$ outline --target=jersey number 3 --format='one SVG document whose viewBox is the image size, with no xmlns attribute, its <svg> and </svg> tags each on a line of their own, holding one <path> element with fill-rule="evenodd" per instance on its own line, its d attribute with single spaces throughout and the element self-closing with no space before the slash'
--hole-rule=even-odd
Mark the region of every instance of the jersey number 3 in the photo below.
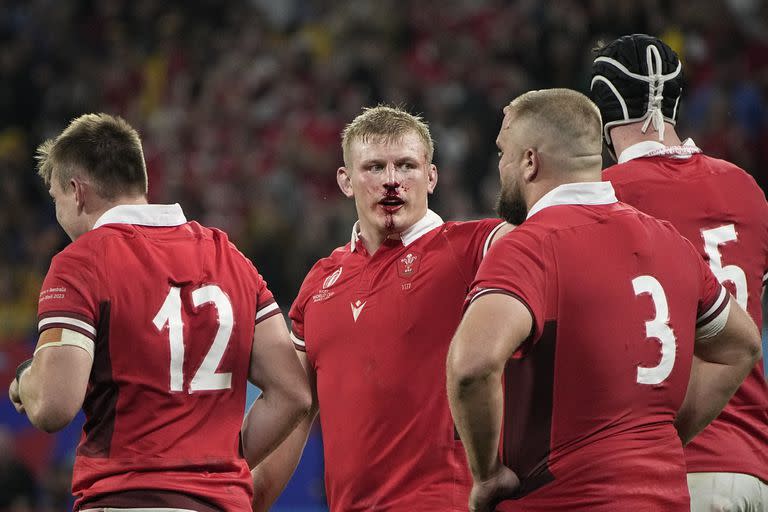
<svg viewBox="0 0 768 512">
<path fill-rule="evenodd" d="M 637 382 L 641 384 L 653 385 L 662 383 L 670 374 L 674 366 L 676 349 L 676 339 L 673 331 L 669 326 L 669 311 L 667 299 L 663 288 L 657 279 L 647 274 L 633 279 L 632 284 L 636 295 L 649 294 L 654 305 L 655 311 L 655 318 L 645 322 L 646 337 L 658 340 L 661 345 L 661 358 L 659 364 L 653 367 L 637 366 Z"/>
<path fill-rule="evenodd" d="M 215 373 L 229 342 L 234 324 L 233 311 L 229 298 L 217 285 L 206 285 L 194 290 L 191 295 L 193 306 L 197 308 L 206 303 L 212 303 L 218 312 L 218 329 L 211 345 L 202 363 L 189 384 L 189 392 L 227 389 L 231 388 L 231 373 Z M 170 347 L 170 391 L 175 392 L 183 391 L 184 378 L 183 380 L 184 349 L 182 307 L 179 287 L 171 287 L 166 299 L 153 320 L 155 327 L 162 332 L 167 324 Z"/>
</svg>

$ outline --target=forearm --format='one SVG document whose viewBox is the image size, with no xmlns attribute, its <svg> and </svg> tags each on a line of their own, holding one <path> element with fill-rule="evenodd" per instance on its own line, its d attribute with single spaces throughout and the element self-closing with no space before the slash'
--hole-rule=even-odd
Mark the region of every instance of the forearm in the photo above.
<svg viewBox="0 0 768 512">
<path fill-rule="evenodd" d="M 34 363 L 20 375 L 18 386 L 19 398 L 30 421 L 36 428 L 51 433 L 59 430 L 68 424 L 71 418 L 54 403 L 45 387 L 39 366 Z"/>
<path fill-rule="evenodd" d="M 244 449 L 244 454 L 250 469 L 262 462 L 294 429 L 297 425 L 309 413 L 309 406 L 297 397 L 275 392 L 265 392 L 254 403 L 245 418 L 242 430 Z"/>
<path fill-rule="evenodd" d="M 254 512 L 267 511 L 282 492 L 293 474 L 303 453 L 317 410 L 312 410 L 277 448 L 252 470 L 252 474 L 254 489 L 253 508 Z"/>
<path fill-rule="evenodd" d="M 761 354 L 761 341 L 758 329 L 747 313 L 731 298 L 726 310 L 727 320 L 722 328 L 715 333 L 705 334 L 698 331 L 694 349 L 694 356 L 687 394 L 674 422 L 681 439 L 685 444 L 689 441 L 718 415 L 760 358 Z"/>
<path fill-rule="evenodd" d="M 502 420 L 503 396 L 500 371 L 489 371 L 482 374 L 460 376 L 449 369 L 448 392 L 451 409 L 457 429 L 466 450 L 471 471 L 476 481 L 484 481 L 496 470 L 499 462 L 498 453 L 498 446 Z"/>
<path fill-rule="evenodd" d="M 731 365 L 708 362 L 694 356 L 690 379 L 687 393 L 683 403 L 676 416 L 675 425 L 683 444 L 687 444 L 690 440 L 716 418 L 736 391 L 753 366 L 753 360 L 749 357 L 744 358 L 740 363 Z"/>
</svg>

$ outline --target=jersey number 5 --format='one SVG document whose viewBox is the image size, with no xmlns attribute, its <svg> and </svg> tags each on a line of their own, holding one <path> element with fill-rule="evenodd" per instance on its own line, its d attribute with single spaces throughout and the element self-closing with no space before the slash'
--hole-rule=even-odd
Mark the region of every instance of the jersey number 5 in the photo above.
<svg viewBox="0 0 768 512">
<path fill-rule="evenodd" d="M 197 308 L 206 303 L 212 303 L 218 312 L 218 329 L 211 346 L 189 385 L 189 392 L 227 389 L 231 388 L 231 373 L 215 373 L 230 340 L 234 322 L 232 306 L 226 294 L 216 285 L 206 285 L 194 290 L 191 295 L 193 306 Z M 170 391 L 174 392 L 183 391 L 183 375 L 184 351 L 182 309 L 180 287 L 171 287 L 166 299 L 153 320 L 155 327 L 162 332 L 167 324 L 170 347 Z"/>
<path fill-rule="evenodd" d="M 721 283 L 728 281 L 732 282 L 735 288 L 735 299 L 742 308 L 747 308 L 748 293 L 746 275 L 742 268 L 736 265 L 722 265 L 722 258 L 719 246 L 729 242 L 733 242 L 737 241 L 737 233 L 733 224 L 729 224 L 717 228 L 709 229 L 702 229 L 701 233 L 704 240 L 704 249 L 710 260 L 710 267 L 713 273 Z"/>
<path fill-rule="evenodd" d="M 651 320 L 645 322 L 646 338 L 656 338 L 661 345 L 661 359 L 658 365 L 653 367 L 637 366 L 637 382 L 641 384 L 654 385 L 663 382 L 670 374 L 674 366 L 676 349 L 676 339 L 673 331 L 669 326 L 669 312 L 667 299 L 663 288 L 657 279 L 647 274 L 633 279 L 632 284 L 636 295 L 649 294 L 654 305 L 655 311 L 655 317 Z"/>
</svg>

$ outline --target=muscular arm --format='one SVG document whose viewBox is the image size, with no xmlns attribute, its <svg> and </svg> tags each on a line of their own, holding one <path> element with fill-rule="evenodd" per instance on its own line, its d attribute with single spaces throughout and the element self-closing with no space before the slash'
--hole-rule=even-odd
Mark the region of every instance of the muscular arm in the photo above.
<svg viewBox="0 0 768 512">
<path fill-rule="evenodd" d="M 43 332 L 38 342 L 38 350 L 30 367 L 21 374 L 18 384 L 14 379 L 9 389 L 11 399 L 18 412 L 26 412 L 31 423 L 36 427 L 47 432 L 54 432 L 60 430 L 70 423 L 82 406 L 86 391 L 93 360 L 90 352 L 80 346 L 72 345 L 57 345 L 66 334 L 74 336 L 78 334 L 59 328 L 52 328 Z"/>
<path fill-rule="evenodd" d="M 312 392 L 312 406 L 308 415 L 302 419 L 298 426 L 279 447 L 262 462 L 252 470 L 254 489 L 253 512 L 267 511 L 283 490 L 291 477 L 300 459 L 311 429 L 312 424 L 318 412 L 318 406 L 316 390 L 316 375 L 304 352 L 297 351 L 298 356 L 307 374 Z"/>
<path fill-rule="evenodd" d="M 284 320 L 281 315 L 275 315 L 259 323 L 255 327 L 250 366 L 249 380 L 262 390 L 262 395 L 255 402 L 245 417 L 242 432 L 245 457 L 250 467 L 256 466 L 285 439 L 301 419 L 305 417 L 311 405 L 311 395 L 306 375 L 293 349 Z"/>
<path fill-rule="evenodd" d="M 469 465 L 476 483 L 488 480 L 499 468 L 498 448 L 502 419 L 503 394 L 501 376 L 507 360 L 530 334 L 533 320 L 529 311 L 518 299 L 505 294 L 491 293 L 479 297 L 470 305 L 451 343 L 447 363 L 447 384 L 450 407 L 459 433 L 468 456 Z M 511 394 L 516 390 L 508 390 Z"/>
<path fill-rule="evenodd" d="M 705 339 L 697 338 L 694 349 L 694 357 L 687 394 L 675 420 L 675 425 L 684 444 L 688 443 L 695 435 L 706 427 L 721 411 L 761 357 L 761 336 L 749 315 L 730 297 L 730 309 L 725 325 L 718 334 Z"/>
</svg>

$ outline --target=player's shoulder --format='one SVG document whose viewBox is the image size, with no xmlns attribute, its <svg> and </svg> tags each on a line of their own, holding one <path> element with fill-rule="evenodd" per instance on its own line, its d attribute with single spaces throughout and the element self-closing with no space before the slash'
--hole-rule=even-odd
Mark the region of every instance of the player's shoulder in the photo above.
<svg viewBox="0 0 768 512">
<path fill-rule="evenodd" d="M 707 163 L 713 174 L 728 178 L 729 182 L 728 187 L 741 187 L 741 191 L 754 194 L 762 198 L 766 196 L 752 175 L 737 165 L 729 161 L 705 155 L 700 155 L 701 161 Z"/>
<path fill-rule="evenodd" d="M 211 241 L 208 245 L 209 249 L 217 252 L 226 253 L 226 258 L 242 271 L 247 272 L 257 278 L 260 274 L 258 268 L 250 258 L 243 253 L 229 237 L 226 231 L 219 228 L 204 226 L 194 221 L 187 223 L 187 227 L 194 235 L 198 239 Z M 218 256 L 214 259 L 218 260 Z"/>
<path fill-rule="evenodd" d="M 684 159 L 674 159 L 663 156 L 633 159 L 622 163 L 617 163 L 603 170 L 603 180 L 618 183 L 627 183 L 644 180 L 657 176 L 688 178 L 699 179 L 706 176 L 717 179 L 717 177 L 741 180 L 751 185 L 758 186 L 751 175 L 734 163 L 704 154 L 696 154 Z"/>
<path fill-rule="evenodd" d="M 638 229 L 650 236 L 650 239 L 659 241 L 666 240 L 662 243 L 678 242 L 682 243 L 687 241 L 673 222 L 653 216 L 642 211 L 629 204 L 619 202 L 616 207 L 626 214 L 625 218 L 627 221 L 622 224 L 619 229 L 625 230 L 630 229 Z"/>
<path fill-rule="evenodd" d="M 485 219 L 480 219 L 460 221 L 447 221 L 440 227 L 446 232 L 467 233 L 481 231 L 489 231 L 505 222 L 499 218 L 483 218 Z"/>
<path fill-rule="evenodd" d="M 534 216 L 533 216 L 514 228 L 502 238 L 495 242 L 490 250 L 495 247 L 524 246 L 539 246 L 551 235 L 564 227 L 557 222 L 552 222 L 548 214 L 552 213 L 545 210 Z"/>
<path fill-rule="evenodd" d="M 455 243 L 471 245 L 475 240 L 479 243 L 485 243 L 488 238 L 504 226 L 505 222 L 501 219 L 497 218 L 487 218 L 483 219 L 462 221 L 452 221 L 446 222 L 439 228 L 448 239 Z"/>
<path fill-rule="evenodd" d="M 127 239 L 134 238 L 136 235 L 132 225 L 115 223 L 113 224 L 107 224 L 91 230 L 78 237 L 69 247 L 75 247 L 85 249 L 93 249 L 101 245 L 110 240 L 117 239 Z"/>
<path fill-rule="evenodd" d="M 64 261 L 76 261 L 82 264 L 89 264 L 97 262 L 102 259 L 103 247 L 105 241 L 116 236 L 132 236 L 125 230 L 113 230 L 111 225 L 104 228 L 89 231 L 80 236 L 69 244 L 53 257 L 53 261 L 63 262 Z"/>
<path fill-rule="evenodd" d="M 630 163 L 631 165 L 632 161 L 620 164 L 616 163 L 603 169 L 602 176 L 604 181 L 608 181 L 612 179 L 622 177 L 623 171 L 631 168 Z"/>
<path fill-rule="evenodd" d="M 642 158 L 630 160 L 622 163 L 616 163 L 604 169 L 602 173 L 603 181 L 609 181 L 615 186 L 633 183 L 639 181 L 646 181 L 660 175 L 662 168 L 657 159 L 653 158 Z"/>
<path fill-rule="evenodd" d="M 541 242 L 559 233 L 579 233 L 585 229 L 591 229 L 596 224 L 621 230 L 626 223 L 632 224 L 638 216 L 649 217 L 627 203 L 618 201 L 602 205 L 562 205 L 541 209 L 509 233 L 505 238 L 518 242 L 522 240 L 527 240 Z"/>
<path fill-rule="evenodd" d="M 219 228 L 202 225 L 196 221 L 189 221 L 181 226 L 181 228 L 187 230 L 192 237 L 197 239 L 210 240 L 221 243 L 221 244 L 234 247 L 234 244 L 230 240 L 227 232 Z"/>
<path fill-rule="evenodd" d="M 343 264 L 353 256 L 354 252 L 350 243 L 345 244 L 347 245 L 336 247 L 328 256 L 318 259 L 308 273 L 312 274 L 324 271 L 328 269 L 337 267 L 339 265 Z"/>
<path fill-rule="evenodd" d="M 351 244 L 347 244 L 336 248 L 327 256 L 316 261 L 307 273 L 301 286 L 297 300 L 304 294 L 316 289 L 323 288 L 327 288 L 338 280 L 344 271 L 344 267 L 352 255 Z"/>
</svg>

